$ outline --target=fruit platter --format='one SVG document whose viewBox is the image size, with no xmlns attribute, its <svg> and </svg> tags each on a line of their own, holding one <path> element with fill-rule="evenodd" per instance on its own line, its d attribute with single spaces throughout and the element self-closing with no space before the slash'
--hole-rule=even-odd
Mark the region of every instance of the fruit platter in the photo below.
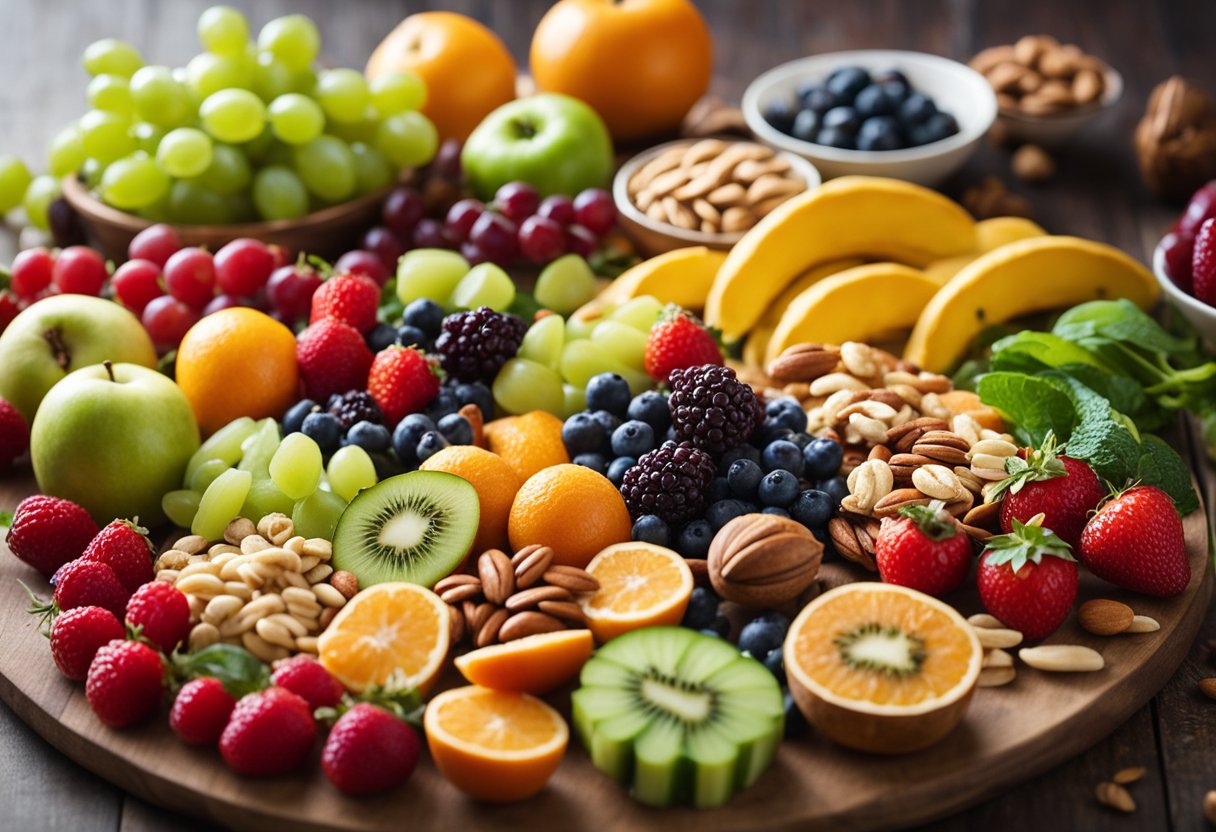
<svg viewBox="0 0 1216 832">
<path fill-rule="evenodd" d="M 526 77 L 491 28 L 451 11 L 410 14 L 356 69 L 332 65 L 316 22 L 299 13 L 265 20 L 219 5 L 197 18 L 198 54 L 178 68 L 147 63 L 138 44 L 103 37 L 81 56 L 88 109 L 53 136 L 41 165 L 0 154 L 0 208 L 20 239 L 0 291 L 0 700 L 61 752 L 130 793 L 179 813 L 236 829 L 484 828 L 737 829 L 882 829 L 941 819 L 1064 763 L 1113 733 L 1177 672 L 1209 611 L 1213 579 L 1209 518 L 1194 474 L 1216 451 L 1216 169 L 1163 162 L 1160 107 L 1188 95 L 1189 130 L 1216 129 L 1216 107 L 1203 91 L 1167 81 L 1148 103 L 1142 171 L 1149 188 L 1187 200 L 1148 264 L 1108 243 L 1040 225 L 998 179 L 960 192 L 951 182 L 982 143 L 1017 135 L 1009 169 L 1027 183 L 1052 177 L 1052 142 L 1067 142 L 1120 97 L 1123 79 L 1103 60 L 1045 34 L 987 48 L 965 62 L 892 49 L 823 53 L 778 66 L 750 82 L 739 109 L 706 99 L 715 49 L 701 12 L 688 0 L 604 4 L 558 0 L 536 25 Z M 1094 793 L 1109 812 L 1133 812 L 1136 776 L 1121 770 Z M 603 77 L 625 43 L 639 60 Z"/>
</svg>

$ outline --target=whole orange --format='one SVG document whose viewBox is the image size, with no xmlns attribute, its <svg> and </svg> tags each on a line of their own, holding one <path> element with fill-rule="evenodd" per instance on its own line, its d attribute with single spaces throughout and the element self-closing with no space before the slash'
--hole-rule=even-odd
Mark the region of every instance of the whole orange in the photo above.
<svg viewBox="0 0 1216 832">
<path fill-rule="evenodd" d="M 279 417 L 297 399 L 299 385 L 295 338 L 287 327 L 262 312 L 249 308 L 237 307 L 222 310 L 204 317 L 189 330 L 183 338 L 177 352 L 175 378 L 193 408 L 203 435 L 209 435 L 238 417 Z"/>
<path fill-rule="evenodd" d="M 544 468 L 570 462 L 570 457 L 561 436 L 562 420 L 545 411 L 532 411 L 522 415 L 497 419 L 485 424 L 483 431 L 489 450 L 503 458 L 517 474 L 522 482 Z"/>
<path fill-rule="evenodd" d="M 712 72 L 712 37 L 703 19 L 690 0 L 561 0 L 543 17 L 534 34 L 530 54 L 531 71 L 539 90 L 565 93 L 588 102 L 602 116 L 615 140 L 633 140 L 674 130 L 693 104 L 706 92 Z"/>
<path fill-rule="evenodd" d="M 480 521 L 472 550 L 474 554 L 493 548 L 504 548 L 507 543 L 507 526 L 510 509 L 521 482 L 513 469 L 499 455 L 475 446 L 450 446 L 433 455 L 420 465 L 421 470 L 447 472 L 463 478 L 473 485 L 478 495 L 480 506 Z"/>
<path fill-rule="evenodd" d="M 369 79 L 390 71 L 411 71 L 422 77 L 427 85 L 427 99 L 421 111 L 434 123 L 442 139 L 455 138 L 463 141 L 484 117 L 499 106 L 515 98 L 516 70 L 514 60 L 504 44 L 492 31 L 477 21 L 453 12 L 433 11 L 409 15 L 379 44 L 369 59 L 365 72 Z"/>
<path fill-rule="evenodd" d="M 511 545 L 516 551 L 530 544 L 548 545 L 555 551 L 555 563 L 583 568 L 596 554 L 608 546 L 630 540 L 632 527 L 629 513 L 619 492 L 606 477 L 586 467 L 572 464 L 560 464 L 543 469 L 529 478 L 517 493 L 510 512 L 508 530 Z"/>
</svg>

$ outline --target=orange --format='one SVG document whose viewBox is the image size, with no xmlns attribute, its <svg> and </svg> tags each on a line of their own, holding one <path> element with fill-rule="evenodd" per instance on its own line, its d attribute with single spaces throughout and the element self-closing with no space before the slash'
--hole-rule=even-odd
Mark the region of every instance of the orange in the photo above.
<svg viewBox="0 0 1216 832">
<path fill-rule="evenodd" d="M 902 586 L 872 582 L 846 584 L 819 596 L 803 609 L 792 624 L 784 644 L 784 661 L 792 694 L 802 713 L 825 735 L 843 745 L 874 753 L 903 753 L 922 749 L 942 739 L 964 716 L 979 675 L 983 652 L 974 631 L 956 610 L 936 598 Z"/>
<path fill-rule="evenodd" d="M 376 47 L 365 69 L 369 80 L 389 71 L 409 71 L 420 75 L 427 84 L 427 99 L 421 110 L 435 125 L 442 139 L 455 138 L 463 141 L 484 117 L 499 106 L 515 98 L 517 73 L 514 60 L 504 44 L 491 30 L 472 18 L 448 11 L 432 11 L 409 15 Z"/>
<path fill-rule="evenodd" d="M 457 788 L 480 800 L 499 802 L 522 800 L 539 792 L 559 766 L 568 742 L 568 727 L 558 712 L 542 701 L 525 693 L 496 691 L 474 685 L 445 691 L 429 702 L 425 711 L 424 728 L 430 753 L 438 769 Z"/>
<path fill-rule="evenodd" d="M 1006 427 L 1002 417 L 995 409 L 983 403 L 975 392 L 963 390 L 954 390 L 939 394 L 940 402 L 954 414 L 966 414 L 972 416 L 984 428 L 1004 433 Z"/>
<path fill-rule="evenodd" d="M 317 641 L 320 661 L 347 688 L 357 693 L 375 685 L 403 689 L 416 688 L 423 694 L 429 689 L 444 664 L 449 648 L 449 611 L 447 605 L 433 592 L 416 584 L 397 582 L 376 584 L 360 592 L 348 601 Z"/>
<path fill-rule="evenodd" d="M 619 492 L 606 477 L 584 466 L 569 464 L 560 464 L 543 469 L 526 480 L 515 497 L 508 520 L 508 533 L 511 546 L 517 551 L 527 545 L 538 544 L 549 546 L 555 551 L 555 563 L 579 567 L 585 567 L 602 548 L 631 539 L 632 525 L 628 511 Z"/>
<path fill-rule="evenodd" d="M 177 352 L 175 377 L 196 415 L 202 435 L 209 435 L 235 419 L 244 416 L 255 418 L 278 417 L 298 398 L 299 381 L 295 337 L 285 325 L 254 309 L 234 307 L 205 316 L 185 333 Z"/>
<path fill-rule="evenodd" d="M 630 140 L 674 131 L 688 110 L 706 92 L 712 72 L 712 40 L 706 24 L 690 0 L 632 0 L 618 3 L 611 0 L 561 0 L 548 11 L 534 32 L 530 53 L 531 72 L 540 90 L 565 93 L 585 101 L 601 114 L 615 140 Z"/>
<path fill-rule="evenodd" d="M 504 548 L 507 544 L 507 524 L 512 503 L 521 483 L 519 476 L 501 457 L 489 451 L 473 446 L 451 446 L 442 450 L 422 463 L 419 468 L 424 471 L 443 471 L 463 478 L 474 486 L 480 502 L 480 519 L 477 534 L 471 551 L 477 553 L 493 548 Z"/>
<path fill-rule="evenodd" d="M 609 546 L 594 557 L 586 570 L 600 582 L 600 589 L 581 598 L 580 603 L 592 632 L 601 643 L 632 630 L 651 626 L 678 625 L 683 618 L 694 584 L 692 573 L 683 557 L 670 549 L 643 542 L 628 542 Z"/>
<path fill-rule="evenodd" d="M 493 645 L 472 651 L 455 659 L 456 667 L 469 682 L 492 689 L 537 694 L 548 693 L 574 678 L 593 653 L 593 639 L 590 630 L 580 629 L 537 634 L 501 644 Z"/>
<path fill-rule="evenodd" d="M 522 415 L 493 420 L 484 426 L 484 434 L 489 450 L 499 455 L 516 471 L 521 481 L 526 480 L 541 469 L 571 461 L 561 437 L 562 419 L 543 411 L 533 411 Z"/>
</svg>

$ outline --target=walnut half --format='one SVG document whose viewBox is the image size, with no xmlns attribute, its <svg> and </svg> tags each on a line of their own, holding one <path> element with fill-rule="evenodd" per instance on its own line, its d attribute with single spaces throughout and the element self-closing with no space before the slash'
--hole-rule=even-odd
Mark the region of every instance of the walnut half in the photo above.
<svg viewBox="0 0 1216 832">
<path fill-rule="evenodd" d="M 1160 197 L 1184 199 L 1205 182 L 1216 177 L 1216 105 L 1206 92 L 1177 75 L 1156 86 L 1150 96 L 1146 112 L 1136 128 L 1135 143 L 1143 179 L 1147 187 Z"/>
</svg>

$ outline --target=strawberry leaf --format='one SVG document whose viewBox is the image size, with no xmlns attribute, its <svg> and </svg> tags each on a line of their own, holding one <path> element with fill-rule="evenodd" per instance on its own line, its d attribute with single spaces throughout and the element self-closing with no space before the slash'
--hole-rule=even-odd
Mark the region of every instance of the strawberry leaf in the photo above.
<svg viewBox="0 0 1216 832">
<path fill-rule="evenodd" d="M 914 505 L 901 508 L 899 513 L 912 520 L 921 533 L 933 541 L 938 542 L 954 537 L 957 532 L 957 528 L 953 518 L 944 509 L 944 501 L 935 500 L 926 506 Z"/>
<path fill-rule="evenodd" d="M 1067 475 L 1067 470 L 1058 457 L 1063 449 L 1057 449 L 1055 434 L 1049 430 L 1040 448 L 1032 450 L 1025 459 L 1015 456 L 1007 459 L 1005 465 L 1007 477 L 996 485 L 986 499 L 990 502 L 995 502 L 1006 492 L 1017 494 L 1029 482 L 1041 481 Z"/>
<path fill-rule="evenodd" d="M 1023 523 L 1014 518 L 1012 522 L 1013 531 L 1007 534 L 996 536 L 987 541 L 985 552 L 988 564 L 992 566 L 1009 565 L 1012 572 L 1016 573 L 1028 562 L 1039 564 L 1045 556 L 1055 557 L 1068 561 L 1075 561 L 1068 543 L 1057 536 L 1050 529 L 1046 529 L 1034 523 Z"/>
</svg>

